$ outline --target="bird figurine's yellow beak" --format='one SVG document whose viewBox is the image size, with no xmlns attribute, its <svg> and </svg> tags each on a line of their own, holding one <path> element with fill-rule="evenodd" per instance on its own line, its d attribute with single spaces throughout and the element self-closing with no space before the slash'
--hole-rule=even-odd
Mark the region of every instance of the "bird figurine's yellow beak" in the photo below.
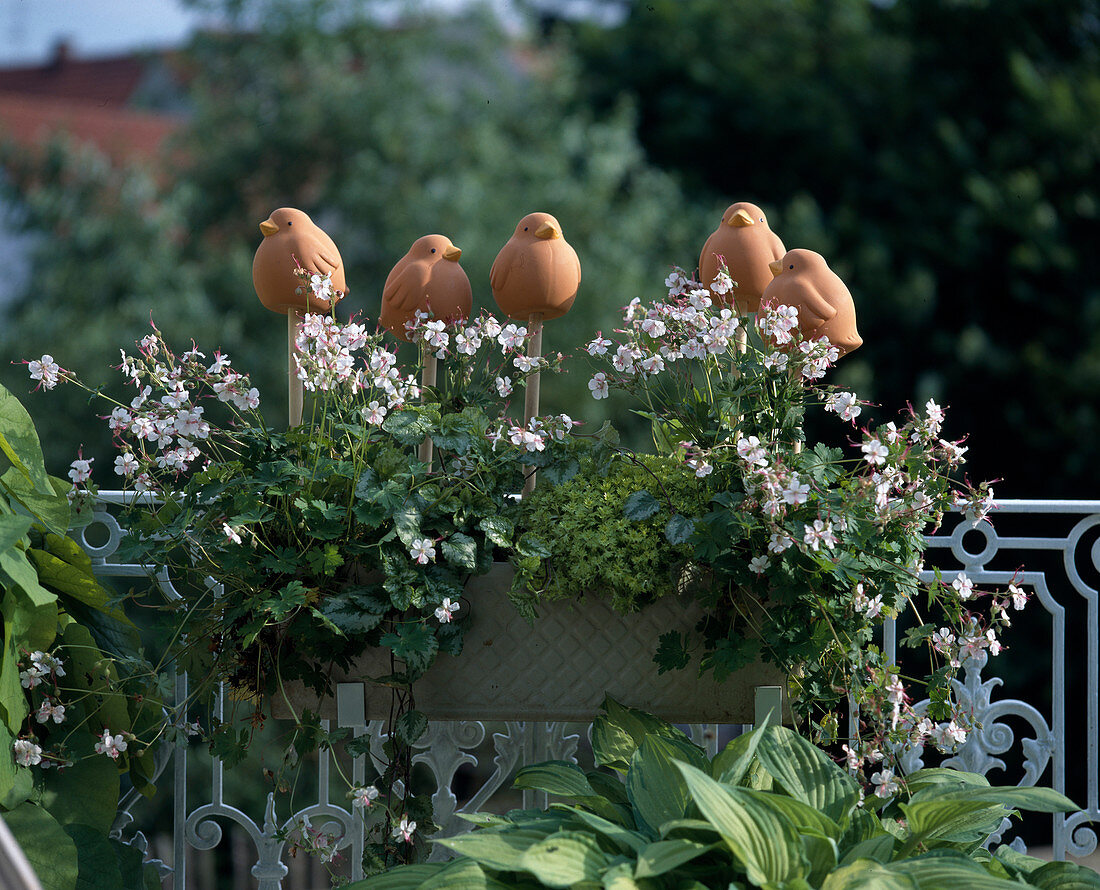
<svg viewBox="0 0 1100 890">
<path fill-rule="evenodd" d="M 733 227 L 741 227 L 754 225 L 755 221 L 749 213 L 745 209 L 740 209 L 730 219 L 728 224 Z"/>
<path fill-rule="evenodd" d="M 778 276 L 783 270 L 782 263 L 777 260 L 769 263 L 768 266 L 771 272 L 772 272 L 773 278 Z"/>
<path fill-rule="evenodd" d="M 458 261 L 462 254 L 462 250 L 453 245 L 444 249 L 443 256 L 445 260 Z"/>
<path fill-rule="evenodd" d="M 535 236 L 541 239 L 554 239 L 560 237 L 560 233 L 550 222 L 545 222 L 535 231 Z"/>
<path fill-rule="evenodd" d="M 269 219 L 261 222 L 259 227 L 262 233 L 265 237 L 272 235 L 279 231 L 279 227 Z"/>
</svg>

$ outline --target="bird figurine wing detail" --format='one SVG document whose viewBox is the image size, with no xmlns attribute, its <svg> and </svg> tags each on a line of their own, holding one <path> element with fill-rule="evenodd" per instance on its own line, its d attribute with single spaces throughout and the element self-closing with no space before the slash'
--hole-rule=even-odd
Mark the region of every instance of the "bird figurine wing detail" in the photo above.
<svg viewBox="0 0 1100 890">
<path fill-rule="evenodd" d="M 807 249 L 793 249 L 785 254 L 782 259 L 768 264 L 774 277 L 764 291 L 761 303 L 768 306 L 786 305 L 798 308 L 798 323 L 803 336 L 806 340 L 824 337 L 843 355 L 859 347 L 863 342 L 857 331 L 854 302 L 848 289 L 840 278 L 829 267 L 821 255 Z"/>
<path fill-rule="evenodd" d="M 275 210 L 260 226 L 263 238 L 255 254 L 253 265 L 253 282 L 260 301 L 267 309 L 280 313 L 310 309 L 328 311 L 331 302 L 312 294 L 295 272 L 298 265 L 313 274 L 329 274 L 333 289 L 339 292 L 338 299 L 348 292 L 340 253 L 332 239 L 301 210 L 285 207 Z"/>
<path fill-rule="evenodd" d="M 446 236 L 434 234 L 423 236 L 416 240 L 407 253 L 391 270 L 384 284 L 379 322 L 400 339 L 408 340 L 408 331 L 405 325 L 414 318 L 417 311 L 429 312 L 436 320 L 468 319 L 472 310 L 472 289 L 468 278 L 458 261 L 462 253 Z"/>
</svg>

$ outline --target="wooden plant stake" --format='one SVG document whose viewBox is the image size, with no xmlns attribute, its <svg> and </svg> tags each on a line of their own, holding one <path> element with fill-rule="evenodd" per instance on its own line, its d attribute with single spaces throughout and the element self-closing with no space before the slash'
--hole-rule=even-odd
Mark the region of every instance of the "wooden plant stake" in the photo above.
<svg viewBox="0 0 1100 890">
<path fill-rule="evenodd" d="M 540 396 L 540 370 L 537 370 L 526 379 L 524 415 L 524 427 L 527 428 L 533 418 L 538 416 Z M 528 356 L 534 359 L 541 359 L 542 349 L 543 313 L 537 312 L 531 315 L 528 321 L 528 330 L 530 337 L 528 345 Z M 536 483 L 536 472 L 534 467 L 525 467 L 525 480 L 522 495 L 525 499 L 534 491 Z"/>
<path fill-rule="evenodd" d="M 423 403 L 427 389 L 436 387 L 437 381 L 437 358 L 431 346 L 426 341 L 421 343 L 422 370 L 421 379 L 421 402 Z M 433 443 L 431 437 L 426 437 L 419 447 L 418 454 L 419 461 L 427 464 L 430 472 L 433 459 Z"/>
<path fill-rule="evenodd" d="M 298 376 L 296 337 L 303 318 L 297 309 L 290 308 L 287 313 L 288 361 L 288 429 L 301 424 L 303 415 L 304 393 L 303 381 Z"/>
</svg>

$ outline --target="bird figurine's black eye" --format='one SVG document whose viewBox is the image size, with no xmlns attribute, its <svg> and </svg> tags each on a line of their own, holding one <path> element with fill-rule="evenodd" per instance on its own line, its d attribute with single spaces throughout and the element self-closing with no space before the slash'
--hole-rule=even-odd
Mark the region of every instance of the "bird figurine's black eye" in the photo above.
<svg viewBox="0 0 1100 890">
<path fill-rule="evenodd" d="M 434 248 L 432 248 L 431 251 L 432 254 L 434 254 L 436 253 L 436 249 Z"/>
<path fill-rule="evenodd" d="M 288 226 L 292 226 L 292 221 L 288 221 L 287 224 Z"/>
<path fill-rule="evenodd" d="M 795 268 L 793 264 L 791 264 L 790 266 L 789 264 L 789 269 L 792 270 Z"/>
<path fill-rule="evenodd" d="M 759 220 L 761 223 L 765 222 L 765 218 L 763 217 L 762 216 Z"/>
<path fill-rule="evenodd" d="M 525 233 L 527 230 L 528 232 L 528 228 L 526 225 L 524 228 Z"/>
</svg>

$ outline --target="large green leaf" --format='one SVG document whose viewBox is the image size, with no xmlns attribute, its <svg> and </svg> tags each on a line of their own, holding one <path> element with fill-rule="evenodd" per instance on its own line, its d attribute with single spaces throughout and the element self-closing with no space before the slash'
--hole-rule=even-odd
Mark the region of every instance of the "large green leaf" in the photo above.
<svg viewBox="0 0 1100 890">
<path fill-rule="evenodd" d="M 736 737 L 714 758 L 711 768 L 712 777 L 723 783 L 734 785 L 740 784 L 755 756 L 757 749 L 767 730 L 768 723 L 765 723 L 751 732 L 742 734 Z"/>
<path fill-rule="evenodd" d="M 411 864 L 397 867 L 393 869 L 344 886 L 344 890 L 416 890 L 423 882 L 439 872 L 444 866 L 440 864 Z"/>
<path fill-rule="evenodd" d="M 655 877 L 666 873 L 714 849 L 716 845 L 700 843 L 685 839 L 675 839 L 654 842 L 649 844 L 639 853 L 634 873 L 635 878 Z"/>
<path fill-rule="evenodd" d="M 43 808 L 30 803 L 25 803 L 8 812 L 3 813 L 2 817 L 16 839 L 43 886 L 44 890 L 74 890 L 77 885 L 79 871 L 77 846 L 53 817 Z"/>
<path fill-rule="evenodd" d="M 789 795 L 821 811 L 838 823 L 846 820 L 859 795 L 859 789 L 854 779 L 817 747 L 793 731 L 781 726 L 769 725 L 757 751 L 757 757 L 764 768 Z"/>
<path fill-rule="evenodd" d="M 13 809 L 31 796 L 34 786 L 32 768 L 21 767 L 16 764 L 13 756 L 9 755 L 16 737 L 9 729 L 5 723 L 0 722 L 0 751 L 6 752 L 0 758 L 0 809 Z"/>
<path fill-rule="evenodd" d="M 70 739 L 71 754 L 75 763 L 66 770 L 49 770 L 44 777 L 44 787 L 41 799 L 42 804 L 61 825 L 82 824 L 92 827 L 106 836 L 115 818 L 120 792 L 120 774 L 117 764 L 107 757 L 94 751 L 95 740 L 89 731 L 73 735 Z"/>
<path fill-rule="evenodd" d="M 1067 862 L 1051 862 L 1031 872 L 1028 879 L 1031 884 L 1043 890 L 1097 890 L 1100 886 L 1100 875 L 1091 869 Z"/>
<path fill-rule="evenodd" d="M 956 887 L 970 890 L 1019 890 L 1019 883 L 993 876 L 980 864 L 961 853 L 945 850 L 937 850 L 919 857 L 895 862 L 886 867 L 896 874 L 911 877 L 920 890 L 944 890 Z"/>
<path fill-rule="evenodd" d="M 647 840 L 644 836 L 638 833 L 600 816 L 577 807 L 560 804 L 551 804 L 556 809 L 570 813 L 589 828 L 600 834 L 620 847 L 623 853 L 631 852 L 636 853 L 646 846 Z"/>
<path fill-rule="evenodd" d="M 982 840 L 997 828 L 1010 811 L 999 804 L 993 804 L 978 800 L 946 800 L 939 799 L 899 804 L 911 834 L 902 851 L 914 849 L 918 844 L 938 840 L 964 843 Z"/>
<path fill-rule="evenodd" d="M 590 784 L 583 770 L 576 765 L 565 761 L 549 761 L 522 768 L 517 774 L 513 784 L 513 788 L 543 791 L 553 795 L 567 797 L 593 797 L 597 794 Z"/>
<path fill-rule="evenodd" d="M 89 607 L 104 612 L 117 620 L 132 625 L 120 606 L 108 604 L 110 594 L 98 582 L 94 575 L 90 558 L 75 540 L 61 535 L 46 534 L 46 551 L 31 548 L 27 551 L 37 568 L 40 582 L 75 599 Z"/>
<path fill-rule="evenodd" d="M 22 539 L 29 529 L 33 521 L 30 517 L 18 515 L 0 515 L 0 552 L 12 549 Z"/>
<path fill-rule="evenodd" d="M 70 824 L 63 829 L 71 837 L 77 848 L 79 871 L 75 890 L 118 890 L 122 885 L 122 877 L 117 855 L 107 836 L 99 830 L 83 824 Z"/>
<path fill-rule="evenodd" d="M 457 859 L 448 863 L 418 885 L 418 890 L 498 890 L 504 890 L 505 885 L 484 873 L 478 864 L 468 859 Z"/>
<path fill-rule="evenodd" d="M 843 866 L 830 874 L 821 885 L 821 890 L 916 890 L 917 886 L 914 880 L 910 877 L 892 872 L 878 863 L 868 859 L 859 859 Z"/>
<path fill-rule="evenodd" d="M 597 716 L 592 728 L 592 744 L 596 765 L 609 767 L 624 772 L 628 769 L 634 752 L 648 736 L 654 735 L 688 741 L 687 736 L 670 724 L 644 712 L 624 706 L 607 695 L 602 706 L 604 713 Z"/>
<path fill-rule="evenodd" d="M 834 838 L 812 831 L 801 831 L 800 833 L 804 854 L 809 864 L 810 872 L 808 882 L 815 886 L 819 885 L 823 878 L 833 871 L 838 865 L 839 856 L 837 844 Z"/>
<path fill-rule="evenodd" d="M 871 860 L 881 863 L 887 863 L 891 861 L 896 840 L 893 836 L 886 832 L 875 837 L 865 839 L 842 851 L 841 866 L 861 860 Z"/>
<path fill-rule="evenodd" d="M 15 591 L 7 591 L 0 602 L 0 608 L 4 617 L 3 640 L 3 649 L 0 653 L 0 715 L 11 732 L 18 733 L 29 710 L 25 694 L 20 682 L 18 664 L 20 640 L 16 637 L 16 628 L 27 607 L 21 602 Z"/>
<path fill-rule="evenodd" d="M 965 783 L 950 784 L 940 783 L 932 787 L 927 787 L 911 797 L 913 801 L 945 800 L 979 801 L 1002 804 L 1009 807 L 1036 812 L 1049 813 L 1074 812 L 1080 809 L 1070 799 L 1051 788 L 1031 786 L 1017 787 L 978 787 Z"/>
<path fill-rule="evenodd" d="M 12 501 L 18 504 L 52 533 L 65 534 L 72 523 L 72 514 L 67 496 L 72 487 L 70 482 L 52 477 L 47 477 L 50 487 L 48 491 L 44 491 L 15 467 L 9 467 L 0 477 L 0 489 L 4 490 Z M 90 509 L 83 511 L 90 521 Z"/>
<path fill-rule="evenodd" d="M 522 870 L 521 862 L 527 849 L 546 838 L 550 832 L 516 828 L 479 830 L 460 836 L 440 839 L 434 842 L 470 858 L 491 869 L 499 871 L 513 871 Z"/>
<path fill-rule="evenodd" d="M 590 835 L 579 832 L 564 831 L 553 834 L 526 849 L 521 860 L 521 868 L 532 874 L 547 887 L 568 888 L 579 882 L 598 880 L 601 872 L 609 863 L 608 857 Z"/>
<path fill-rule="evenodd" d="M 45 468 L 39 439 L 30 416 L 22 405 L 9 390 L 0 385 L 0 470 L 6 471 L 9 466 L 15 469 L 44 494 L 53 494 Z"/>
<path fill-rule="evenodd" d="M 679 763 L 678 767 L 684 776 L 694 801 L 704 816 L 718 831 L 746 872 L 747 877 L 754 885 L 762 886 L 806 878 L 809 868 L 802 851 L 800 838 L 790 823 L 778 815 L 775 810 L 760 803 L 743 790 L 718 783 L 701 771 L 687 764 Z"/>
<path fill-rule="evenodd" d="M 687 763 L 702 771 L 709 769 L 707 759 L 700 749 L 686 741 L 649 736 L 634 753 L 626 779 L 626 788 L 639 828 L 646 826 L 655 837 L 664 823 L 685 817 L 691 796 L 676 763 Z"/>
<path fill-rule="evenodd" d="M 772 808 L 783 818 L 788 820 L 798 832 L 808 831 L 839 841 L 843 833 L 839 825 L 820 811 L 794 798 L 785 795 L 749 789 L 744 789 L 744 793 L 766 806 Z"/>
<path fill-rule="evenodd" d="M 635 881 L 630 863 L 620 863 L 607 869 L 603 874 L 601 880 L 603 890 L 641 890 L 641 886 Z"/>
<path fill-rule="evenodd" d="M 989 782 L 983 775 L 964 771 L 941 767 L 930 767 L 921 769 L 906 776 L 906 789 L 913 798 L 927 789 L 946 786 L 943 790 L 953 790 L 961 788 L 978 786 L 986 788 L 991 787 Z"/>
</svg>

